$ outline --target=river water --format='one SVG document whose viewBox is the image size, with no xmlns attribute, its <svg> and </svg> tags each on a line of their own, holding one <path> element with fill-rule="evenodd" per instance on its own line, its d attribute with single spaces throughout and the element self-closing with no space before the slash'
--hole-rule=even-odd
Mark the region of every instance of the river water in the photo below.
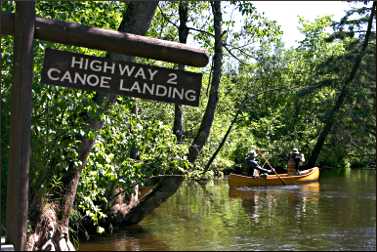
<svg viewBox="0 0 377 252">
<path fill-rule="evenodd" d="M 248 188 L 243 188 L 235 190 L 229 188 L 226 179 L 202 185 L 195 182 L 185 182 L 177 193 L 137 225 L 129 227 L 125 231 L 87 242 L 80 242 L 79 250 L 219 250 L 360 250 L 376 251 L 376 170 L 346 170 L 342 175 L 335 172 L 322 172 L 320 182 L 303 185 L 276 186 Z"/>
</svg>

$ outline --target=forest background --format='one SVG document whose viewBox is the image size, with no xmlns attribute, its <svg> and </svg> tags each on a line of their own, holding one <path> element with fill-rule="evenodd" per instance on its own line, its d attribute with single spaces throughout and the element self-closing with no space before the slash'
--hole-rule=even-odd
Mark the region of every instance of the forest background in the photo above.
<svg viewBox="0 0 377 252">
<path fill-rule="evenodd" d="M 199 107 L 191 107 L 118 96 L 109 98 L 96 93 L 46 85 L 39 81 L 45 49 L 51 48 L 103 57 L 114 57 L 121 60 L 132 60 L 128 56 L 110 55 L 106 52 L 36 40 L 34 46 L 33 104 L 29 200 L 30 232 L 36 229 L 44 209 L 62 205 L 64 210 L 56 216 L 64 226 L 70 226 L 71 231 L 88 233 L 88 222 L 95 232 L 102 233 L 113 221 L 115 205 L 119 204 L 119 195 L 130 205 L 136 185 L 142 187 L 151 185 L 150 177 L 176 175 L 197 179 L 213 178 L 234 169 L 245 169 L 244 157 L 251 148 L 263 151 L 272 165 L 282 170 L 287 166 L 287 154 L 296 146 L 307 156 L 307 166 L 336 169 L 355 168 L 375 168 L 376 91 L 375 20 L 371 14 L 372 1 L 349 9 L 341 20 L 334 20 L 329 16 L 319 17 L 312 22 L 300 17 L 299 26 L 304 38 L 292 47 L 286 48 L 282 40 L 282 31 L 278 24 L 257 11 L 252 2 L 246 1 L 214 2 L 161 1 L 148 9 L 152 12 L 150 25 L 146 19 L 146 36 L 185 43 L 189 41 L 196 46 L 206 48 L 211 60 L 206 68 L 185 67 L 186 71 L 204 73 Z M 36 1 L 36 16 L 118 30 L 130 17 L 131 7 L 137 9 L 138 3 L 77 1 Z M 9 162 L 11 94 L 13 58 L 13 37 L 2 37 L 1 100 L 1 201 L 1 223 L 5 223 L 6 186 Z M 135 62 L 171 68 L 184 68 L 173 64 L 136 57 Z M 15 12 L 14 2 L 5 1 L 2 11 Z M 240 23 L 231 18 L 230 12 L 240 13 Z M 72 180 L 78 183 L 72 192 Z M 85 143 L 89 149 L 83 154 Z"/>
</svg>

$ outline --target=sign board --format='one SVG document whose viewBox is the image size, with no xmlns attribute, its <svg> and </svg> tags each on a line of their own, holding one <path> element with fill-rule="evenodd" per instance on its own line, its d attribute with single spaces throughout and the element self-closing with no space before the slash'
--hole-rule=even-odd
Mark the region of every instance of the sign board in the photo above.
<svg viewBox="0 0 377 252">
<path fill-rule="evenodd" d="M 50 49 L 46 49 L 45 54 L 41 81 L 46 84 L 55 85 L 88 90 L 92 90 L 160 101 L 194 106 L 198 106 L 201 87 L 202 74 L 189 72 L 133 63 L 117 61 L 113 61 L 109 59 Z"/>
</svg>

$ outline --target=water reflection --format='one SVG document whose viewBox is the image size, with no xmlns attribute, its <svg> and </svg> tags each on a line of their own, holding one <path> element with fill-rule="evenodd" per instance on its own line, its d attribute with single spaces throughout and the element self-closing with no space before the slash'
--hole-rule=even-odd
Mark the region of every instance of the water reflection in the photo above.
<svg viewBox="0 0 377 252">
<path fill-rule="evenodd" d="M 278 214 L 275 210 L 283 208 L 285 209 L 284 213 L 288 216 L 293 216 L 295 223 L 300 223 L 303 215 L 307 214 L 308 207 L 312 213 L 317 211 L 319 202 L 320 194 L 320 182 L 314 182 L 300 185 L 278 186 L 252 187 L 229 187 L 229 198 L 241 199 L 241 204 L 252 220 L 256 223 L 258 223 L 261 216 L 269 218 L 273 218 L 274 214 Z"/>
<path fill-rule="evenodd" d="M 144 219 L 137 227 L 127 227 L 126 231 L 100 240 L 81 244 L 80 250 L 239 250 L 372 250 L 376 250 L 376 177 L 375 172 L 362 172 L 356 171 L 353 175 L 321 177 L 320 182 L 298 185 L 254 187 L 237 189 L 229 188 L 226 180 L 213 182 L 203 185 L 186 181 L 175 195 Z"/>
<path fill-rule="evenodd" d="M 107 237 L 103 237 L 95 242 L 95 246 L 92 242 L 81 242 L 80 245 L 79 250 L 86 251 L 134 251 L 163 251 L 170 250 L 166 243 L 160 240 L 154 235 L 149 232 L 142 227 L 138 225 L 127 227 L 127 230 L 123 232 L 117 233 Z"/>
</svg>

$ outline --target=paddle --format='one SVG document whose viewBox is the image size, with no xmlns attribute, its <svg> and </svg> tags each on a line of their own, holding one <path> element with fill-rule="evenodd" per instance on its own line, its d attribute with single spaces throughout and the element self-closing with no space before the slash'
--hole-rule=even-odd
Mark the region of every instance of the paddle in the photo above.
<svg viewBox="0 0 377 252">
<path fill-rule="evenodd" d="M 267 158 L 264 157 L 263 153 L 259 150 L 257 150 L 257 153 L 261 155 L 261 156 L 265 161 L 272 169 L 278 178 L 279 178 L 283 185 L 287 185 L 286 184 L 276 171 L 271 165 L 267 159 Z"/>
</svg>

